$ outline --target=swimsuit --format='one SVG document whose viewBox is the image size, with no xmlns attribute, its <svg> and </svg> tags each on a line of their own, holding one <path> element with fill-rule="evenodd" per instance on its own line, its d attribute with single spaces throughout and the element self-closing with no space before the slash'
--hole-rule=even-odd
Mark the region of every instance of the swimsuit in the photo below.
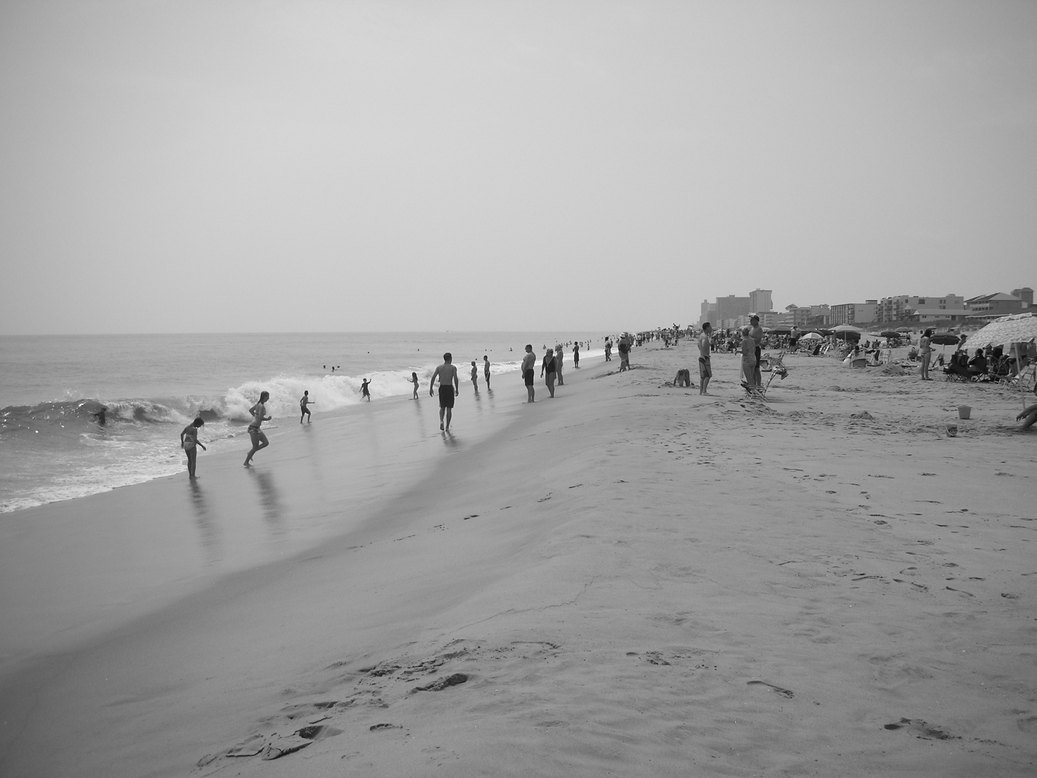
<svg viewBox="0 0 1037 778">
<path fill-rule="evenodd" d="M 440 385 L 439 390 L 439 395 L 440 407 L 447 408 L 454 408 L 455 393 L 452 385 Z"/>
</svg>

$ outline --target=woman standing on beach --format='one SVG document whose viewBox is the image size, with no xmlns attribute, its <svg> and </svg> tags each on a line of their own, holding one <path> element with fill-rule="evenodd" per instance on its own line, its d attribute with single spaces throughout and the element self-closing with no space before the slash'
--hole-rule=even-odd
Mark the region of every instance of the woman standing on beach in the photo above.
<svg viewBox="0 0 1037 778">
<path fill-rule="evenodd" d="M 549 347 L 547 347 L 542 363 L 541 377 L 545 377 L 545 381 L 550 395 L 553 399 L 556 374 L 556 364 L 554 351 Z"/>
<path fill-rule="evenodd" d="M 933 331 L 931 328 L 925 330 L 919 341 L 919 352 L 921 359 L 921 380 L 932 380 L 929 375 L 929 370 L 932 352 L 931 341 Z"/>
<path fill-rule="evenodd" d="M 195 478 L 197 451 L 197 446 L 206 451 L 206 447 L 198 441 L 198 436 L 199 428 L 204 424 L 204 420 L 200 417 L 196 417 L 193 422 L 185 427 L 180 435 L 181 445 L 185 451 L 187 458 L 188 472 L 190 480 Z"/>
<path fill-rule="evenodd" d="M 755 387 L 756 354 L 756 341 L 751 336 L 751 332 L 750 327 L 743 327 L 741 331 L 742 338 L 741 343 L 741 366 L 743 378 L 743 386 L 747 389 L 751 389 Z"/>
<path fill-rule="evenodd" d="M 269 399 L 269 392 L 263 390 L 258 402 L 248 410 L 254 420 L 248 425 L 248 430 L 252 444 L 252 448 L 246 457 L 244 463 L 244 467 L 251 467 L 252 456 L 260 450 L 270 445 L 265 433 L 261 431 L 261 423 L 272 418 L 266 414 L 265 402 Z"/>
</svg>

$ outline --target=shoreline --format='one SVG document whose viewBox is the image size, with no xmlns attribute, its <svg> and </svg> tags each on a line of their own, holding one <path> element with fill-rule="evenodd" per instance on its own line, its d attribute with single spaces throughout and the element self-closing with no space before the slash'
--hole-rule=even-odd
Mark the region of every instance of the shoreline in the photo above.
<svg viewBox="0 0 1037 778">
<path fill-rule="evenodd" d="M 1013 430 L 1014 398 L 993 387 L 933 384 L 841 368 L 832 360 L 786 357 L 790 378 L 774 383 L 766 404 L 746 402 L 736 384 L 737 358 L 717 354 L 712 396 L 665 386 L 679 365 L 693 364 L 692 345 L 636 349 L 631 372 L 617 373 L 618 361 L 572 371 L 553 402 L 538 384 L 538 404 L 491 413 L 486 436 L 464 433 L 478 411 L 458 405 L 455 445 L 445 447 L 437 429 L 401 456 L 419 461 L 436 445 L 435 467 L 416 467 L 398 493 L 372 493 L 347 531 L 256 566 L 247 566 L 70 649 L 44 655 L 2 683 L 3 770 L 13 775 L 100 770 L 111 775 L 320 775 L 345 768 L 372 775 L 488 773 L 665 775 L 695 771 L 745 775 L 785 771 L 836 774 L 852 763 L 863 772 L 1024 775 L 1034 768 L 1037 713 L 1025 690 L 1032 674 L 1032 525 L 1033 440 Z M 281 512 L 333 523 L 338 497 L 306 509 L 306 460 L 274 441 L 265 453 Z M 977 411 L 952 440 L 940 431 L 963 396 Z M 344 471 L 351 454 L 340 446 L 319 450 L 332 470 Z M 213 499 L 213 512 L 228 520 L 248 511 Z M 198 461 L 202 479 L 230 476 L 209 459 Z M 150 512 L 171 521 L 183 507 L 160 501 Z M 260 756 L 293 744 L 302 749 L 270 762 Z M 132 513 L 152 497 L 118 505 Z M 997 483 L 996 506 L 984 490 Z M 517 379 L 507 394 L 524 394 Z"/>
</svg>

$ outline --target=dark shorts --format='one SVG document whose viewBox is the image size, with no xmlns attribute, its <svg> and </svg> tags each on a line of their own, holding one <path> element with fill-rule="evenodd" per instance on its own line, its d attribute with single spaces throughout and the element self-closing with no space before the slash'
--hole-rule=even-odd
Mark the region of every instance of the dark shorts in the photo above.
<svg viewBox="0 0 1037 778">
<path fill-rule="evenodd" d="M 533 369 L 526 369 L 523 373 L 524 382 L 526 386 L 533 386 L 534 384 L 535 374 Z"/>
<path fill-rule="evenodd" d="M 455 394 L 454 389 L 452 385 L 442 386 L 439 387 L 439 397 L 440 407 L 445 408 L 454 408 Z"/>
<path fill-rule="evenodd" d="M 710 358 L 700 356 L 698 360 L 699 364 L 700 379 L 711 378 L 712 375 Z"/>
</svg>

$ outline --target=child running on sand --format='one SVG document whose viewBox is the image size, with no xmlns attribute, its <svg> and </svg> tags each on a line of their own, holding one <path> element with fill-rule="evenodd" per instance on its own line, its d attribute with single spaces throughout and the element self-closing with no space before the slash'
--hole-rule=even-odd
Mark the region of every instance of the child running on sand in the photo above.
<svg viewBox="0 0 1037 778">
<path fill-rule="evenodd" d="M 269 446 L 269 441 L 266 436 L 261 430 L 262 421 L 270 420 L 272 416 L 266 415 L 265 403 L 269 398 L 269 392 L 263 390 L 258 402 L 248 410 L 254 420 L 248 425 L 248 430 L 252 444 L 252 448 L 248 453 L 244 462 L 244 467 L 250 467 L 253 456 L 260 450 Z"/>
</svg>

